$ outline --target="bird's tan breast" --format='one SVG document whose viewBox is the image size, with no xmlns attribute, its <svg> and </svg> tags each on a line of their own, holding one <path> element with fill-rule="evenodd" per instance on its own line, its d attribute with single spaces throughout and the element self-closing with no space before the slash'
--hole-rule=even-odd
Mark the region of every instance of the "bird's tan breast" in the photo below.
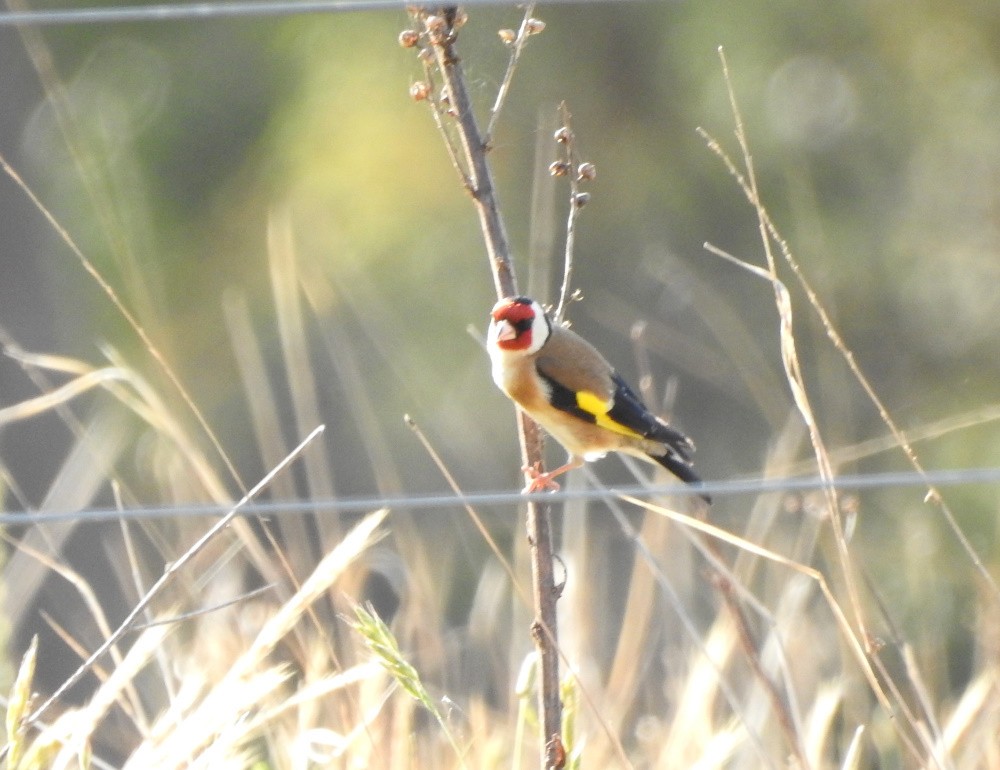
<svg viewBox="0 0 1000 770">
<path fill-rule="evenodd" d="M 516 403 L 524 409 L 529 412 L 539 409 L 543 405 L 548 405 L 548 395 L 543 382 L 536 372 L 534 357 L 523 357 L 508 362 L 503 366 L 494 367 L 494 379 L 497 385 Z"/>
</svg>

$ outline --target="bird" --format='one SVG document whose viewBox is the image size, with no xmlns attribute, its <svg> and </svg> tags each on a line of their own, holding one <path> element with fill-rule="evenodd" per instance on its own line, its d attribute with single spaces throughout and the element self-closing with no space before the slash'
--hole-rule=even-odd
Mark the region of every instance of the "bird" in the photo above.
<svg viewBox="0 0 1000 770">
<path fill-rule="evenodd" d="M 528 297 L 516 296 L 503 298 L 492 307 L 487 342 L 494 382 L 516 405 L 555 438 L 569 454 L 566 464 L 544 473 L 538 467 L 523 469 L 531 478 L 525 493 L 560 488 L 554 478 L 616 450 L 660 465 L 688 484 L 702 483 L 692 466 L 693 440 L 651 412 L 621 376 L 595 347 L 569 328 L 554 322 L 538 302 Z M 699 494 L 710 505 L 710 495 Z"/>
</svg>

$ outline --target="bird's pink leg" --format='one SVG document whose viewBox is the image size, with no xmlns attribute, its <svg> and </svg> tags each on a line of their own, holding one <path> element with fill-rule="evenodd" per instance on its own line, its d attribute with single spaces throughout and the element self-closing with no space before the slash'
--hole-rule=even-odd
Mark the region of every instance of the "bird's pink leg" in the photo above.
<svg viewBox="0 0 1000 770">
<path fill-rule="evenodd" d="M 540 462 L 532 466 L 526 466 L 522 468 L 523 472 L 529 475 L 530 480 L 527 486 L 523 489 L 522 493 L 527 494 L 547 490 L 558 491 L 560 487 L 559 483 L 555 482 L 554 478 L 571 470 L 581 467 L 584 463 L 583 458 L 571 457 L 567 463 L 553 470 L 545 472 L 540 471 Z"/>
</svg>

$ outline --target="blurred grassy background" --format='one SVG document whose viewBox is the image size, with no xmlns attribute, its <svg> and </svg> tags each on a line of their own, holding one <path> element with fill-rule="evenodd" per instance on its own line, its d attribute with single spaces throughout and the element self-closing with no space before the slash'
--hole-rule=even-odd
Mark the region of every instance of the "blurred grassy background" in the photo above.
<svg viewBox="0 0 1000 770">
<path fill-rule="evenodd" d="M 548 28 L 527 46 L 491 155 L 524 289 L 552 300 L 558 275 L 564 188 L 533 177 L 557 155 L 550 134 L 558 101 L 568 102 L 581 152 L 599 171 L 578 228 L 575 282 L 586 300 L 571 307 L 570 320 L 634 382 L 639 372 L 629 331 L 642 320 L 657 393 L 674 381 L 673 420 L 698 442 L 697 468 L 708 480 L 758 475 L 784 432 L 793 406 L 781 370 L 772 289 L 702 250 L 705 240 L 757 264 L 763 262 L 754 212 L 695 130 L 700 125 L 733 150 L 732 121 L 716 48 L 725 45 L 766 204 L 866 373 L 902 427 L 916 430 L 971 413 L 970 424 L 918 444 L 928 468 L 986 467 L 1000 462 L 992 414 L 1000 375 L 1000 197 L 1000 10 L 993 2 L 915 3 L 690 2 L 565 5 L 538 10 Z M 408 21 L 402 11 L 286 18 L 44 28 L 26 47 L 11 28 L 0 31 L 0 149 L 135 313 L 192 394 L 245 482 L 254 483 L 314 415 L 328 425 L 320 462 L 329 476 L 298 474 L 284 492 L 354 496 L 441 491 L 445 482 L 401 419 L 411 413 L 467 490 L 511 488 L 520 483 L 512 412 L 490 381 L 486 357 L 466 327 L 484 331 L 492 296 L 480 233 L 425 106 L 406 96 L 421 69 L 395 38 Z M 942 698 L 961 690 L 985 659 L 995 660 L 995 636 L 986 632 L 973 570 L 917 487 L 864 492 L 852 548 L 907 636 L 919 640 Z M 0 326 L 26 350 L 64 354 L 102 366 L 105 342 L 154 384 L 170 413 L 187 427 L 232 496 L 239 494 L 182 404 L 131 330 L 20 191 L 5 177 L 0 184 Z M 421 591 L 435 591 L 445 627 L 466 625 L 485 549 L 460 512 L 431 510 L 400 521 L 395 537 L 427 557 Z M 887 433 L 804 303 L 796 306 L 800 352 L 823 433 L 835 455 Z M 6 510 L 42 506 L 74 440 L 58 416 L 49 414 L 0 429 Z M 202 500 L 213 496 L 164 459 L 158 431 L 132 418 L 110 463 L 142 503 Z M 459 44 L 480 107 L 491 103 L 507 57 L 495 30 L 519 24 L 517 10 L 475 8 Z M 946 492 L 965 529 L 990 569 L 996 567 L 996 490 L 968 487 Z M 38 393 L 16 362 L 0 359 L 0 408 Z M 844 473 L 906 469 L 889 442 L 837 466 Z M 79 530 L 65 557 L 100 582 L 106 553 Z M 714 520 L 741 531 L 752 499 L 722 498 Z M 523 530 L 513 510 L 485 512 L 501 541 L 518 542 Z M 279 434 L 269 436 L 247 393 L 267 387 Z M 89 421 L 108 408 L 108 394 L 95 391 L 74 405 Z M 596 506 L 588 515 L 614 552 L 618 530 Z M 812 473 L 806 444 L 794 442 L 785 467 Z M 249 381 L 237 357 L 257 345 L 263 365 Z M 630 478 L 619 462 L 608 459 L 596 471 L 608 484 Z M 59 77 L 42 82 L 32 66 L 49 53 Z M 613 583 L 622 568 L 608 555 L 602 580 Z M 549 217 L 532 217 L 534 198 L 548 200 Z M 90 504 L 112 504 L 107 485 L 98 487 Z M 33 621 L 12 629 L 20 651 Z M 778 523 L 797 532 L 801 510 Z M 316 404 L 303 411 L 302 393 L 313 388 Z"/>
</svg>

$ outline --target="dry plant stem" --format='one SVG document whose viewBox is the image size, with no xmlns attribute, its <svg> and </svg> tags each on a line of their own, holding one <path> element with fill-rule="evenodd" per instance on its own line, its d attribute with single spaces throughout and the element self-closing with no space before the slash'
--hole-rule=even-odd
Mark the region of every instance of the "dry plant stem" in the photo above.
<svg viewBox="0 0 1000 770">
<path fill-rule="evenodd" d="M 76 257 L 83 268 L 101 289 L 138 337 L 173 386 L 200 426 L 229 473 L 241 491 L 245 491 L 245 486 L 215 433 L 174 370 L 139 321 L 111 285 L 95 267 L 72 238 L 4 157 L 0 154 L 0 167 L 15 184 L 20 188 Z"/>
<path fill-rule="evenodd" d="M 874 668 L 868 653 L 851 624 L 846 613 L 837 600 L 823 573 L 819 570 L 791 559 L 699 519 L 692 517 L 626 494 L 615 493 L 619 499 L 646 510 L 668 518 L 698 532 L 762 558 L 795 571 L 811 579 L 818 587 L 850 652 L 858 664 L 878 702 L 889 716 L 894 718 L 895 712 Z M 897 719 L 893 718 L 893 724 L 906 748 L 916 759 L 933 759 L 922 756 Z M 878 656 L 872 656 L 878 664 Z"/>
<path fill-rule="evenodd" d="M 404 421 L 413 432 L 443 476 L 507 574 L 515 592 L 525 607 L 531 606 L 531 600 L 518 579 L 513 566 L 504 555 L 476 511 L 468 501 L 453 475 L 448 469 L 440 455 L 417 424 L 409 415 L 404 415 Z M 597 704 L 572 670 L 571 663 L 557 646 L 557 652 L 570 671 L 569 675 L 576 680 L 579 690 L 616 752 L 623 768 L 631 768 L 632 766 L 619 739 L 603 716 Z"/>
<path fill-rule="evenodd" d="M 267 487 L 273 478 L 295 460 L 315 438 L 323 432 L 325 426 L 318 426 L 288 455 L 250 490 L 214 525 L 183 554 L 175 561 L 168 565 L 161 576 L 129 613 L 119 626 L 44 703 L 35 710 L 27 720 L 26 724 L 34 723 L 71 687 L 79 681 L 100 657 L 117 643 L 130 629 L 135 622 L 169 581 L 217 535 L 229 526 L 245 505 Z"/>
<path fill-rule="evenodd" d="M 843 340 L 793 256 L 786 242 L 780 235 L 770 218 L 766 217 L 765 222 L 772 237 L 779 247 L 783 257 L 798 280 L 834 347 L 840 352 L 852 373 L 878 412 L 882 420 L 911 465 L 927 486 L 926 501 L 934 502 L 941 511 L 946 523 L 991 591 L 995 602 L 1000 603 L 1000 586 L 985 566 L 972 544 L 962 530 L 940 492 L 927 478 L 926 471 L 905 434 L 897 425 Z"/>
<path fill-rule="evenodd" d="M 768 618 L 772 625 L 776 625 L 776 620 L 737 581 L 716 541 L 705 532 L 690 533 L 691 542 L 706 560 L 711 582 L 723 599 L 742 651 L 755 677 L 771 702 L 771 709 L 791 751 L 797 759 L 796 767 L 807 770 L 811 767 L 800 737 L 802 731 L 795 716 L 794 692 L 788 684 L 786 671 L 787 700 L 783 697 L 775 682 L 766 671 L 757 645 L 754 641 L 741 600 L 748 601 L 755 611 Z M 636 543 L 655 579 L 657 571 L 656 560 L 643 542 L 639 533 L 628 533 Z M 701 504 L 696 513 L 697 520 L 707 523 L 708 508 Z M 620 511 L 615 512 L 621 524 Z M 639 341 L 634 333 L 633 342 Z"/>
<path fill-rule="evenodd" d="M 768 675 L 761 660 L 760 653 L 751 633 L 748 620 L 735 593 L 732 583 L 723 574 L 715 574 L 712 581 L 720 593 L 736 629 L 738 639 L 747 661 L 754 675 L 765 691 L 771 703 L 771 709 L 788 744 L 797 761 L 796 765 L 804 770 L 811 767 L 788 707 L 775 684 Z"/>
<path fill-rule="evenodd" d="M 513 44 L 511 54 L 505 74 L 497 93 L 495 101 L 490 113 L 490 117 L 483 138 L 483 145 L 488 152 L 491 148 L 496 125 L 506 99 L 520 55 L 529 36 L 529 22 L 533 16 L 536 4 L 532 2 L 525 5 L 525 13 L 516 38 Z"/>
<path fill-rule="evenodd" d="M 740 600 L 734 574 L 730 570 L 717 542 L 703 532 L 697 535 L 703 549 L 702 554 L 708 561 L 708 568 L 711 572 L 711 582 L 722 597 L 736 633 L 736 637 L 753 674 L 766 694 L 771 704 L 771 709 L 796 761 L 796 766 L 805 770 L 812 768 L 800 737 L 801 729 L 797 726 L 792 703 L 787 702 L 765 669 L 758 647 L 753 638 L 747 617 Z M 696 513 L 698 519 L 707 523 L 708 511 L 706 506 L 700 505 Z M 789 699 L 793 692 L 789 687 Z"/>
<path fill-rule="evenodd" d="M 458 56 L 454 46 L 455 31 L 447 21 L 445 27 L 428 32 L 439 71 L 453 110 L 468 171 L 467 186 L 479 217 L 498 298 L 518 294 L 507 235 L 500 213 L 491 170 L 487 158 L 487 149 L 478 128 Z M 532 635 L 539 654 L 539 704 L 542 724 L 543 768 L 560 767 L 561 712 L 556 604 L 557 596 L 553 567 L 551 530 L 548 506 L 527 502 L 527 527 L 530 544 L 536 618 L 532 627 Z M 538 426 L 521 412 L 517 414 L 523 467 L 542 467 L 542 438 Z M 434 12 L 445 21 L 453 17 L 454 9 L 441 7 Z"/>
<path fill-rule="evenodd" d="M 938 491 L 926 478 L 926 472 L 912 447 L 912 442 L 898 427 L 845 343 L 823 307 L 767 212 L 763 210 L 760 214 L 770 236 L 779 247 L 784 258 L 798 279 L 834 346 L 844 358 L 854 376 L 877 409 L 898 447 L 902 450 L 913 468 L 925 481 L 928 490 L 926 500 L 934 502 L 941 512 L 947 524 L 990 590 L 995 602 L 1000 602 L 1000 587 L 986 568 L 978 554 L 958 524 L 951 510 Z M 942 767 L 936 756 L 933 739 L 919 725 L 893 675 L 887 668 L 872 639 L 864 635 L 865 647 L 874 668 L 895 700 L 899 713 L 911 727 L 916 740 L 922 744 L 926 752 L 924 759 L 926 763 Z M 724 162 L 743 190 L 747 198 L 753 203 L 754 193 L 717 142 L 705 132 L 701 131 L 709 146 Z M 707 244 L 709 251 L 750 269 L 759 270 Z M 916 757 L 920 756 L 913 744 L 908 741 L 907 745 Z M 902 721 L 893 721 L 902 734 Z"/>
<path fill-rule="evenodd" d="M 766 257 L 769 277 L 773 287 L 781 324 L 781 351 L 787 379 L 797 407 L 807 427 L 820 474 L 826 483 L 823 490 L 825 495 L 844 582 L 857 627 L 868 654 L 873 653 L 872 642 L 868 635 L 841 517 L 839 498 L 833 482 L 834 472 L 813 411 L 799 364 L 792 321 L 792 308 L 789 294 L 778 278 L 775 256 L 771 247 L 772 241 L 767 225 L 767 212 L 759 196 L 754 165 L 724 51 L 720 46 L 719 53 L 735 126 L 735 134 L 742 154 L 748 198 L 757 215 L 759 233 Z"/>
<path fill-rule="evenodd" d="M 414 433 L 421 444 L 441 473 L 456 496 L 461 502 L 471 520 L 510 579 L 512 587 L 525 606 L 529 606 L 531 602 L 526 591 L 519 581 L 515 570 L 509 559 L 507 559 L 477 512 L 467 501 L 456 480 L 445 464 L 440 455 L 431 444 L 422 430 L 410 415 L 404 415 L 404 422 Z"/>
<path fill-rule="evenodd" d="M 905 714 L 907 713 L 904 700 L 899 692 L 891 675 L 885 667 L 880 657 L 876 652 L 874 640 L 869 637 L 860 621 L 860 606 L 856 603 L 854 607 L 858 631 L 866 657 L 873 667 L 870 676 L 867 668 L 865 672 L 873 689 L 883 706 L 890 714 L 894 712 L 877 679 L 873 675 L 876 670 L 888 686 Z M 794 346 L 786 337 L 791 333 L 790 315 L 791 308 L 787 289 L 782 282 L 767 270 L 743 261 L 724 251 L 710 244 L 705 244 L 706 250 L 731 262 L 773 283 L 778 301 L 778 305 L 789 317 L 788 323 L 782 319 L 782 352 L 783 360 L 790 355 L 794 358 Z M 931 745 L 916 727 L 917 723 L 910 719 L 909 723 L 914 729 L 917 738 L 927 749 L 927 760 L 933 760 Z M 852 604 L 858 599 L 852 573 L 846 574 L 849 597 Z M 805 393 L 801 380 L 790 377 L 789 382 L 797 399 Z M 921 756 L 902 730 L 903 725 L 896 719 L 893 723 L 907 742 L 908 747 L 917 758 Z M 843 529 L 837 529 L 839 514 L 834 523 L 835 535 L 839 547 Z M 846 556 L 846 540 L 843 541 L 843 550 L 837 549 L 842 559 Z M 796 365 L 793 371 L 801 377 Z M 717 142 L 713 150 L 719 152 Z M 788 347 L 793 348 L 786 353 Z M 832 475 L 828 478 L 832 480 Z"/>
<path fill-rule="evenodd" d="M 567 305 L 571 298 L 571 283 L 575 246 L 576 221 L 581 209 L 578 202 L 579 182 L 577 173 L 578 165 L 571 125 L 571 115 L 564 101 L 560 105 L 561 124 L 567 131 L 567 137 L 564 144 L 565 152 L 565 161 L 570 169 L 568 174 L 570 187 L 569 208 L 567 218 L 563 276 L 558 304 L 554 314 L 557 323 L 562 323 Z"/>
<path fill-rule="evenodd" d="M 925 766 L 933 765 L 942 770 L 942 763 L 935 758 L 937 749 L 933 740 L 929 738 L 927 730 L 922 728 L 925 718 L 934 721 L 933 713 L 928 711 L 926 716 L 918 718 L 911 706 L 912 694 L 904 694 L 896 679 L 896 674 L 890 671 L 884 660 L 884 656 L 880 654 L 871 656 L 874 668 L 881 677 L 888 691 L 896 701 L 898 713 L 903 718 L 895 720 L 900 729 L 904 723 L 912 728 L 914 739 L 923 745 L 925 752 L 923 759 Z M 867 586 L 879 609 L 888 632 L 890 648 L 902 651 L 907 645 L 892 615 L 874 584 L 867 580 Z M 906 664 L 907 676 L 912 677 L 912 670 Z M 914 747 L 914 756 L 919 757 Z"/>
<path fill-rule="evenodd" d="M 432 105 L 431 113 L 436 126 L 443 139 L 451 164 L 458 175 L 464 187 L 471 192 L 473 188 L 473 183 L 463 165 L 453 137 L 444 121 L 449 117 L 437 99 L 432 99 Z M 432 94 L 438 92 L 437 84 L 434 71 L 434 67 L 430 61 L 423 59 L 425 78 Z"/>
<path fill-rule="evenodd" d="M 509 240 L 501 216 L 491 169 L 487 159 L 486 150 L 475 118 L 460 61 L 454 47 L 454 31 L 450 30 L 437 32 L 433 48 L 438 68 L 455 114 L 461 146 L 468 168 L 468 174 L 464 181 L 475 205 L 483 233 L 498 298 L 517 295 L 516 280 L 510 256 Z M 443 17 L 447 17 L 448 9 L 442 8 L 437 11 Z"/>
<path fill-rule="evenodd" d="M 246 592 L 227 600 L 222 601 L 213 605 L 200 608 L 183 613 L 134 625 L 129 631 L 140 632 L 146 629 L 162 625 L 169 625 L 183 622 L 214 613 L 232 606 L 250 601 L 256 597 L 278 588 L 276 583 L 270 583 Z"/>
<path fill-rule="evenodd" d="M 977 552 L 960 527 L 951 510 L 936 487 L 926 480 L 926 471 L 912 446 L 912 442 L 896 423 L 869 380 L 860 367 L 805 276 L 785 240 L 781 235 L 767 212 L 758 204 L 756 187 L 741 175 L 716 142 L 705 131 L 699 131 L 710 147 L 723 161 L 740 186 L 748 200 L 757 208 L 761 224 L 778 247 L 784 259 L 799 282 L 835 349 L 841 354 L 853 375 L 878 412 L 880 417 L 889 430 L 896 444 L 903 452 L 911 466 L 925 481 L 927 488 L 927 500 L 937 505 L 949 527 L 992 593 L 995 601 L 1000 603 L 1000 585 L 986 568 Z M 723 55 L 723 67 L 727 68 Z"/>
</svg>

